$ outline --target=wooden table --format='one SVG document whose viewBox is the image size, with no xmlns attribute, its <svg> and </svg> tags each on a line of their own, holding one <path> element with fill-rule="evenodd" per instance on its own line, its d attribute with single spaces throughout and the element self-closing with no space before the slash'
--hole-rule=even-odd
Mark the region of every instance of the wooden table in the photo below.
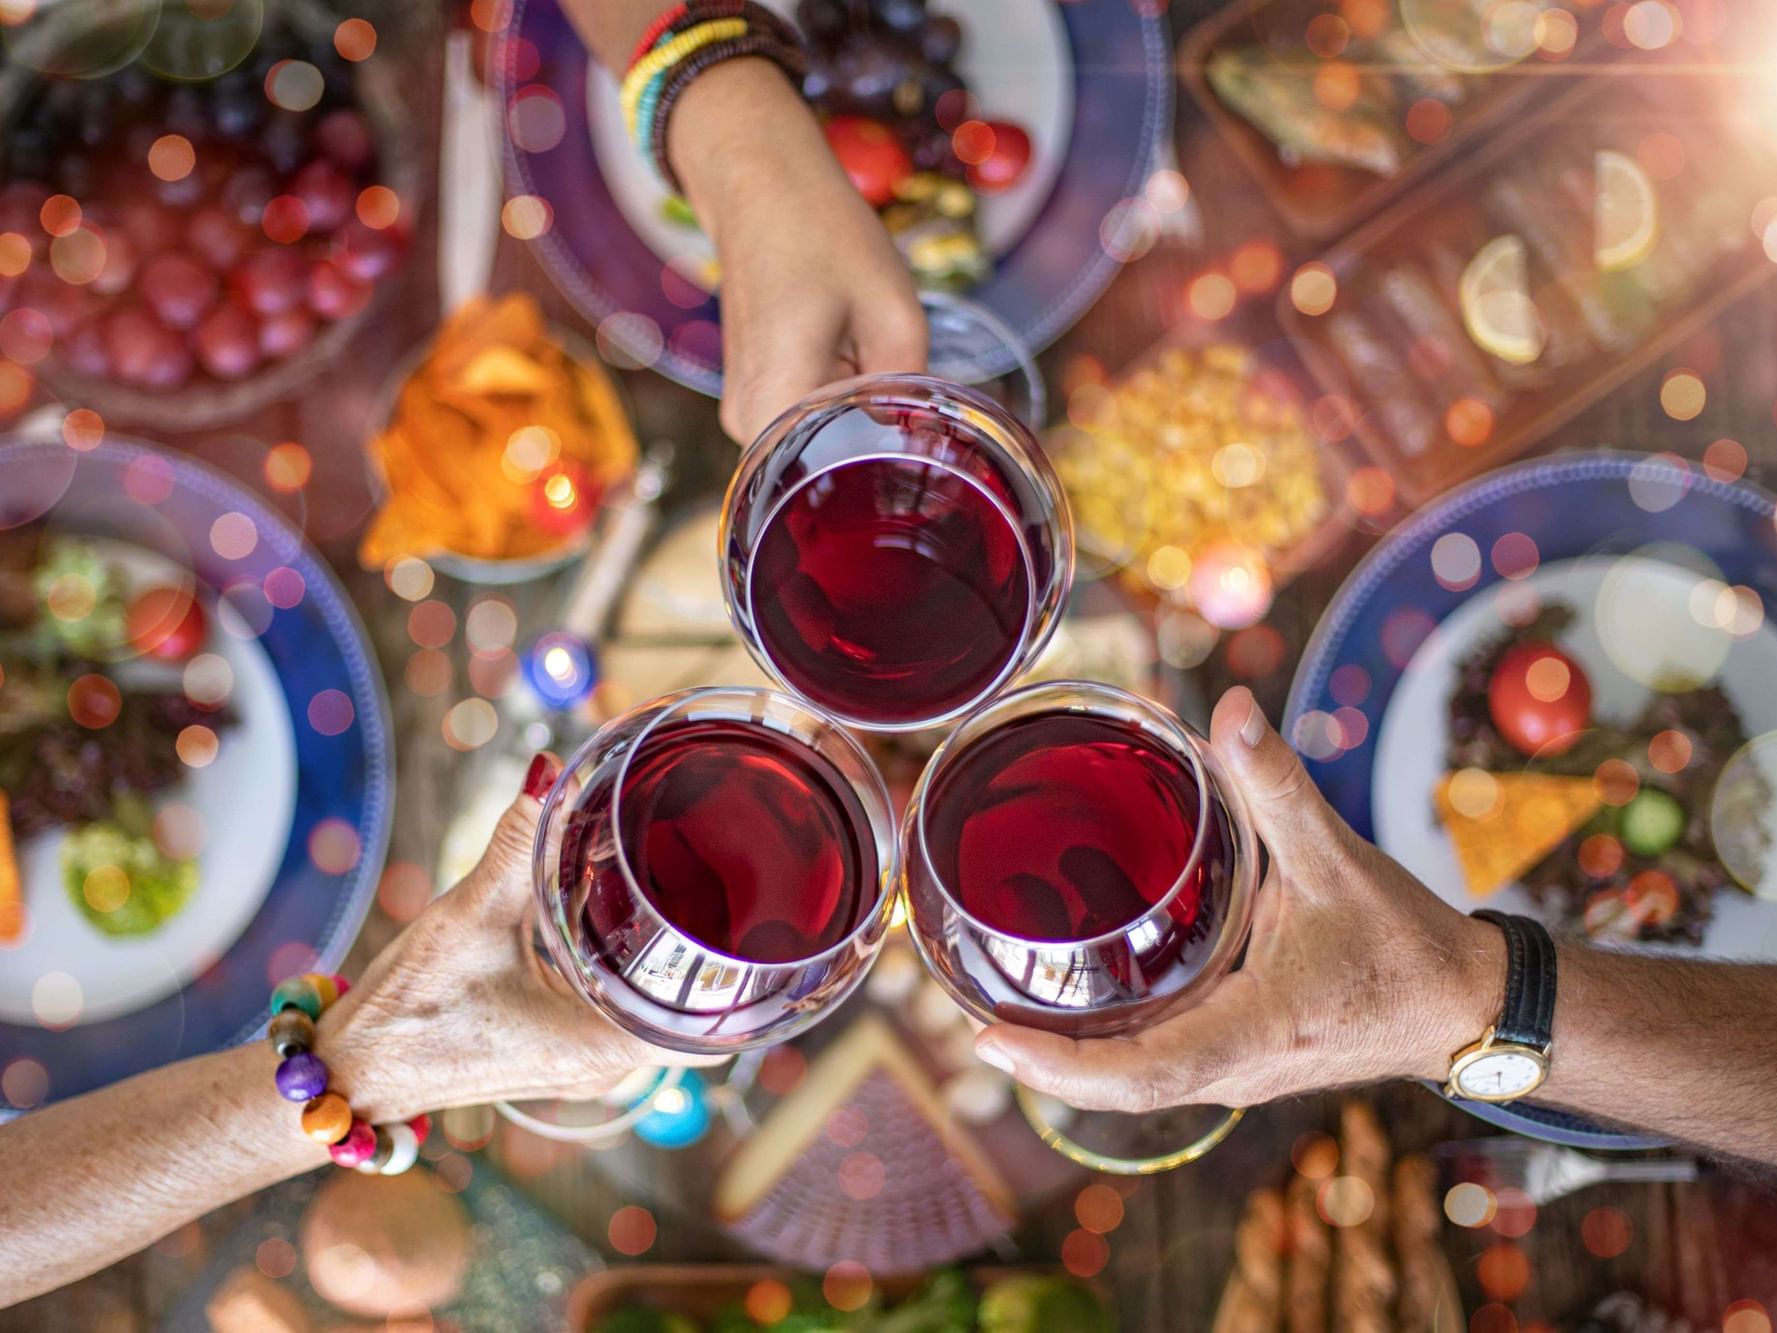
<svg viewBox="0 0 1777 1333">
<path fill-rule="evenodd" d="M 462 640 L 452 645 L 457 675 L 453 690 L 425 699 L 404 688 L 407 606 L 354 560 L 354 540 L 370 506 L 360 459 L 372 405 L 389 370 L 433 326 L 437 313 L 434 246 L 423 223 L 411 262 L 352 350 L 299 400 L 277 405 L 228 430 L 166 440 L 254 481 L 264 448 L 285 438 L 302 441 L 317 459 L 316 503 L 303 515 L 308 530 L 347 583 L 378 646 L 393 701 L 399 780 L 391 861 L 434 865 L 465 760 L 442 742 L 442 714 L 467 691 Z M 1718 1175 L 1691 1186 L 1603 1186 L 1545 1209 L 1518 1244 L 1531 1264 L 1531 1282 L 1513 1307 L 1521 1323 L 1553 1326 L 1623 1285 L 1707 1324 L 1732 1300 L 1753 1295 L 1777 1311 L 1777 1209 L 1756 1182 Z M 1111 1258 L 1101 1280 L 1115 1293 L 1125 1329 L 1145 1331 L 1207 1329 L 1230 1263 L 1233 1225 L 1247 1191 L 1287 1177 L 1291 1142 L 1305 1130 L 1336 1128 L 1338 1098 L 1323 1095 L 1255 1110 L 1227 1143 L 1202 1164 L 1128 1186 L 1125 1220 L 1109 1237 Z M 1768 288 L 1739 304 L 1671 357 L 1584 414 L 1545 447 L 1669 450 L 1694 458 L 1717 437 L 1731 436 L 1748 447 L 1753 478 L 1777 482 L 1777 438 L 1771 425 L 1777 389 L 1777 314 Z M 1182 93 L 1177 117 L 1179 158 L 1203 217 L 1202 241 L 1191 249 L 1164 244 L 1126 270 L 1099 304 L 1041 360 L 1052 385 L 1081 352 L 1115 369 L 1187 315 L 1182 294 L 1190 279 L 1246 241 L 1270 239 L 1283 249 L 1286 272 L 1314 251 L 1285 237 L 1242 172 Z M 183 1270 L 151 1251 L 59 1292 L 0 1315 L 0 1329 L 148 1328 Z M 642 441 L 672 440 L 679 460 L 674 503 L 716 495 L 734 454 L 717 423 L 714 404 L 650 374 L 624 375 Z M 526 1191 L 605 1253 L 608 1218 L 626 1200 L 586 1156 L 539 1157 L 535 1142 L 501 1135 L 485 1151 L 524 1179 Z M 358 0 L 351 10 L 376 22 L 382 42 L 375 59 L 401 62 L 404 85 L 422 110 L 439 101 L 445 20 L 440 9 L 394 0 Z M 1282 592 L 1269 619 L 1290 647 L 1278 669 L 1250 683 L 1273 718 L 1279 715 L 1300 648 L 1337 586 L 1374 535 L 1355 533 L 1336 554 Z M 1418 1150 L 1486 1129 L 1425 1090 L 1395 1086 L 1377 1096 L 1398 1151 Z M 746 1257 L 706 1224 L 665 1216 L 646 1260 L 714 1260 Z M 587 331 L 522 246 L 504 241 L 493 286 L 530 288 L 562 324 Z M 1704 414 L 1681 425 L 1662 413 L 1657 396 L 1663 370 L 1679 363 L 1701 371 L 1710 391 Z M 1024 1259 L 1053 1263 L 1074 1221 L 1069 1196 L 1026 1219 L 1017 1239 Z M 1602 1205 L 1622 1210 L 1634 1229 L 1629 1249 L 1607 1262 L 1587 1252 L 1579 1232 L 1586 1214 Z M 1468 1309 L 1486 1300 L 1476 1274 L 1477 1260 L 1501 1236 L 1450 1228 L 1447 1234 Z M 1267 337 L 1272 296 L 1250 298 L 1224 323 L 1230 335 Z M 366 924 L 350 965 L 356 971 L 399 927 L 378 908 Z M 1234 680 L 1220 651 L 1197 674 L 1207 698 Z M 1216 8 L 1215 0 L 1175 0 L 1175 34 Z M 461 614 L 478 591 L 441 578 L 435 593 Z M 547 604 L 551 588 L 512 589 L 521 614 Z"/>
</svg>

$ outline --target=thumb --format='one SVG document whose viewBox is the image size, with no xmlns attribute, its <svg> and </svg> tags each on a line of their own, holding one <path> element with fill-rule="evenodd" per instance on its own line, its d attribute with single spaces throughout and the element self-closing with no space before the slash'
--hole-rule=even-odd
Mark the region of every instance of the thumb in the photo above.
<svg viewBox="0 0 1777 1333">
<path fill-rule="evenodd" d="M 533 759 L 520 794 L 501 816 L 488 845 L 477 865 L 466 876 L 461 887 L 465 896 L 479 900 L 483 915 L 518 921 L 530 902 L 533 857 L 543 801 L 561 771 L 562 763 L 555 755 L 543 751 Z"/>
<path fill-rule="evenodd" d="M 1303 854 L 1317 858 L 1344 837 L 1344 823 L 1328 805 L 1294 751 L 1268 723 L 1257 701 L 1246 687 L 1235 687 L 1224 694 L 1213 712 L 1210 730 L 1212 748 L 1244 801 L 1256 831 L 1273 857 L 1286 860 Z"/>
</svg>

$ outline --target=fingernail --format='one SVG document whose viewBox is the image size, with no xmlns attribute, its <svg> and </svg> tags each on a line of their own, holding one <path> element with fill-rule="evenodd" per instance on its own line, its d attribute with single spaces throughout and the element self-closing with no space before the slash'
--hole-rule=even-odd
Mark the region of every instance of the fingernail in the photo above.
<svg viewBox="0 0 1777 1333">
<path fill-rule="evenodd" d="M 559 771 L 554 760 L 549 754 L 540 752 L 533 759 L 527 771 L 522 790 L 523 794 L 540 800 L 546 796 L 553 784 Z"/>
<path fill-rule="evenodd" d="M 1243 743 L 1249 748 L 1256 748 L 1265 733 L 1266 721 L 1262 710 L 1255 698 L 1252 702 L 1248 716 L 1239 729 L 1238 734 Z"/>
<path fill-rule="evenodd" d="M 975 1050 L 977 1057 L 985 1063 L 1009 1075 L 1015 1074 L 1015 1066 L 1010 1054 L 994 1041 L 984 1040 L 976 1045 Z"/>
</svg>

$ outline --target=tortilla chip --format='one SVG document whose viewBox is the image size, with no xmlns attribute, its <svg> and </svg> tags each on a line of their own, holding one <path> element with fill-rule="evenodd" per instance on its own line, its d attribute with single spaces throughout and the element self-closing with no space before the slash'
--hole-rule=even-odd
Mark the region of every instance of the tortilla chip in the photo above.
<svg viewBox="0 0 1777 1333">
<path fill-rule="evenodd" d="M 1594 816 L 1603 805 L 1591 778 L 1527 773 L 1486 773 L 1475 768 L 1445 775 L 1434 794 L 1438 814 L 1455 847 L 1469 893 L 1483 898 L 1513 883 Z"/>
</svg>

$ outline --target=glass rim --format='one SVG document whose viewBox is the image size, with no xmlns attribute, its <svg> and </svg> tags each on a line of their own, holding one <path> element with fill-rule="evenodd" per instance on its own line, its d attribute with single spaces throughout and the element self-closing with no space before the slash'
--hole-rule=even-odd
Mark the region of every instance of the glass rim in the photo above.
<svg viewBox="0 0 1777 1333">
<path fill-rule="evenodd" d="M 699 949 L 704 961 L 765 974 L 803 969 L 838 956 L 891 911 L 899 878 L 899 849 L 892 822 L 893 805 L 879 770 L 863 747 L 838 720 L 797 696 L 763 686 L 698 686 L 657 697 L 615 717 L 574 751 L 545 800 L 539 818 L 533 861 L 534 884 L 539 893 L 546 892 L 548 835 L 561 810 L 576 769 L 596 751 L 606 731 L 648 709 L 655 711 L 629 744 L 614 775 L 610 811 L 616 862 L 634 899 L 669 933 Z M 861 763 L 871 787 L 860 793 L 880 861 L 875 900 L 846 934 L 821 951 L 781 962 L 766 962 L 738 957 L 708 944 L 668 919 L 641 886 L 620 833 L 621 792 L 632 760 L 660 724 L 679 710 L 700 700 L 723 697 L 750 699 L 787 706 L 822 727 Z M 868 800 L 879 801 L 884 825 L 879 829 Z M 765 725 L 760 715 L 748 714 L 731 720 Z M 560 931 L 545 931 L 554 951 Z M 812 749 L 802 736 L 779 732 Z M 858 785 L 847 776 L 846 781 L 856 790 Z"/>
<path fill-rule="evenodd" d="M 787 692 L 851 728 L 881 732 L 912 732 L 940 727 L 963 717 L 1000 694 L 1026 663 L 1046 646 L 1061 618 L 1052 616 L 1048 629 L 1038 636 L 1036 624 L 1041 596 L 1029 542 L 1016 519 L 986 486 L 966 474 L 936 460 L 899 453 L 874 453 L 841 459 L 802 479 L 773 504 L 759 525 L 762 536 L 795 497 L 818 480 L 852 464 L 885 461 L 912 462 L 944 471 L 977 491 L 1004 520 L 1016 543 L 1027 589 L 1026 607 L 1015 650 L 1009 654 L 990 682 L 966 700 L 942 713 L 907 721 L 867 720 L 810 697 L 787 678 L 759 635 L 754 576 L 761 545 L 756 541 L 748 551 L 744 576 L 747 622 L 756 628 L 746 639 L 749 652 Z"/>
<path fill-rule="evenodd" d="M 921 774 L 909 804 L 914 847 L 944 903 L 974 929 L 997 940 L 1025 949 L 1073 950 L 1124 941 L 1131 929 L 1167 911 L 1201 862 L 1210 791 L 1207 771 L 1192 742 L 1192 734 L 1170 709 L 1134 693 L 1105 683 L 1074 679 L 1037 682 L 994 697 L 972 713 L 937 747 Z M 1015 706 L 1045 694 L 1071 694 L 1088 695 L 1089 702 L 1083 706 L 1057 706 L 1049 712 L 1103 716 L 1107 714 L 1091 705 L 1102 702 L 1115 703 L 1141 713 L 1159 726 L 1158 736 L 1172 753 L 1185 757 L 1198 792 L 1197 818 L 1190 855 L 1169 889 L 1145 911 L 1119 926 L 1091 937 L 1062 940 L 1041 940 L 1015 934 L 989 925 L 968 910 L 933 864 L 926 824 L 930 790 L 943 765 L 998 728 L 995 724 L 953 748 L 970 725 L 987 724 L 991 714 L 1005 706 Z"/>
<path fill-rule="evenodd" d="M 753 610 L 753 564 L 758 552 L 757 536 L 746 540 L 745 615 L 740 614 L 730 579 L 722 579 L 723 602 L 750 656 L 784 692 L 849 727 L 877 733 L 910 733 L 946 726 L 991 703 L 1046 650 L 1064 618 L 1068 593 L 1073 585 L 1078 553 L 1070 499 L 1032 427 L 975 387 L 928 373 L 860 374 L 832 382 L 782 412 L 746 446 L 726 488 L 720 510 L 717 541 L 720 562 L 736 539 L 735 518 L 743 494 L 794 426 L 816 414 L 866 402 L 932 409 L 930 395 L 1001 423 L 1001 430 L 972 429 L 993 449 L 1002 452 L 1041 494 L 1047 509 L 1039 521 L 1056 535 L 1054 565 L 1048 580 L 1039 581 L 1025 529 L 997 498 L 974 482 L 1006 520 L 1017 540 L 1029 591 L 1020 650 L 1009 657 L 990 685 L 945 712 L 907 721 L 873 721 L 846 713 L 811 698 L 786 679 L 762 644 Z M 938 463 L 919 455 L 886 452 L 841 459 L 812 475 L 820 476 L 850 462 L 885 459 Z M 754 530 L 760 534 L 810 476 L 773 504 Z M 957 419 L 956 410 L 943 413 Z"/>
</svg>

